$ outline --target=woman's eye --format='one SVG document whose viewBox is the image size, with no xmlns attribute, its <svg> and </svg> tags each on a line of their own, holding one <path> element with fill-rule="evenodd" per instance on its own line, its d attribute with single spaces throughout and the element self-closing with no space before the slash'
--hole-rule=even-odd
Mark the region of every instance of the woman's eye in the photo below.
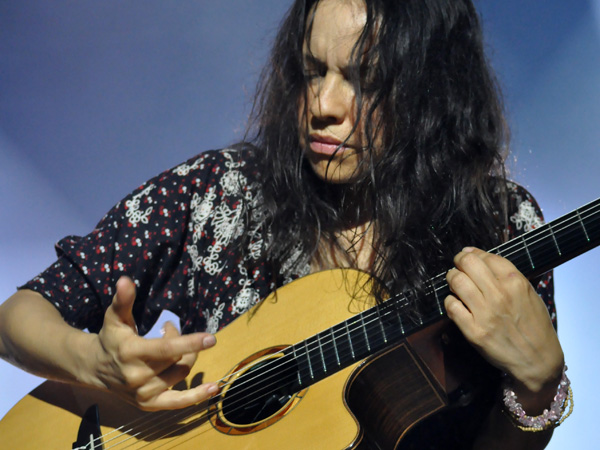
<svg viewBox="0 0 600 450">
<path fill-rule="evenodd" d="M 309 80 L 313 80 L 317 78 L 321 78 L 325 76 L 327 71 L 315 69 L 311 69 L 309 70 L 305 70 L 304 75 L 305 73 L 305 78 Z"/>
</svg>

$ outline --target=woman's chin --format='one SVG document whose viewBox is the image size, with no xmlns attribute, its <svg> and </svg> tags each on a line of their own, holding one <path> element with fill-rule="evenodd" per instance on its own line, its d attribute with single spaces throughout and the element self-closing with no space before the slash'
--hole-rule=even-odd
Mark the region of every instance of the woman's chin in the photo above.
<svg viewBox="0 0 600 450">
<path fill-rule="evenodd" d="M 321 180 L 326 183 L 339 185 L 352 183 L 359 178 L 360 174 L 357 170 L 357 164 L 349 164 L 348 160 L 344 161 L 340 163 L 333 161 L 318 159 L 316 162 L 314 158 L 309 158 L 309 164 L 314 174 Z"/>
</svg>

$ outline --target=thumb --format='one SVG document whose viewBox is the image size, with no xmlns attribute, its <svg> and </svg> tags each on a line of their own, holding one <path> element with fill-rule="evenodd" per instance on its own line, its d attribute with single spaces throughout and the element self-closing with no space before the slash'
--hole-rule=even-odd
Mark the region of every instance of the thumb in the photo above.
<svg viewBox="0 0 600 450">
<path fill-rule="evenodd" d="M 134 282 L 129 277 L 123 276 L 116 282 L 116 293 L 113 299 L 112 303 L 107 311 L 106 318 L 110 315 L 120 322 L 127 325 L 135 331 L 137 332 L 137 327 L 133 318 L 132 310 L 136 295 L 136 288 Z"/>
</svg>

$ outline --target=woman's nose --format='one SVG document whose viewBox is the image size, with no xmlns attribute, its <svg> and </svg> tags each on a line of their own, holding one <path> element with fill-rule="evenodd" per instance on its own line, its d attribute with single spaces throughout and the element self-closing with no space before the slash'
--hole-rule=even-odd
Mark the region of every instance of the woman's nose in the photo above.
<svg viewBox="0 0 600 450">
<path fill-rule="evenodd" d="M 350 107 L 352 100 L 352 96 L 348 89 L 339 75 L 335 74 L 328 74 L 316 88 L 313 94 L 314 96 L 311 106 L 311 113 L 314 119 L 327 124 L 334 123 L 342 123 L 346 118 L 349 113 Z"/>
</svg>

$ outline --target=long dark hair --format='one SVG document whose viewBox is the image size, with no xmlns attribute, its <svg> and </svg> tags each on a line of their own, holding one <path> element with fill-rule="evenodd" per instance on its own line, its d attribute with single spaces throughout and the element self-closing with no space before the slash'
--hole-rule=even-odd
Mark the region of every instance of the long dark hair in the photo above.
<svg viewBox="0 0 600 450">
<path fill-rule="evenodd" d="M 503 158 L 508 139 L 499 92 L 484 53 L 482 33 L 476 11 L 470 0 L 366 0 L 367 23 L 354 49 L 355 67 L 365 67 L 358 60 L 364 57 L 369 61 L 366 73 L 356 73 L 353 79 L 368 149 L 373 147 L 376 135 L 383 139 L 383 152 L 369 152 L 368 171 L 350 186 L 326 188 L 306 164 L 300 142 L 302 111 L 299 107 L 307 86 L 303 68 L 303 43 L 310 33 L 312 17 L 319 0 L 296 0 L 288 12 L 276 37 L 270 60 L 261 78 L 250 124 L 250 141 L 256 148 L 266 225 L 270 233 L 265 253 L 277 269 L 306 262 L 299 255 L 313 257 L 322 239 L 335 241 L 334 232 L 350 227 L 356 218 L 368 217 L 373 225 L 376 253 L 371 272 L 391 292 L 419 289 L 428 278 L 449 267 L 453 255 L 466 244 L 490 248 L 502 240 L 505 217 L 503 196 L 505 180 Z M 357 192 L 367 196 L 367 202 L 354 202 L 351 214 L 340 206 Z"/>
</svg>

